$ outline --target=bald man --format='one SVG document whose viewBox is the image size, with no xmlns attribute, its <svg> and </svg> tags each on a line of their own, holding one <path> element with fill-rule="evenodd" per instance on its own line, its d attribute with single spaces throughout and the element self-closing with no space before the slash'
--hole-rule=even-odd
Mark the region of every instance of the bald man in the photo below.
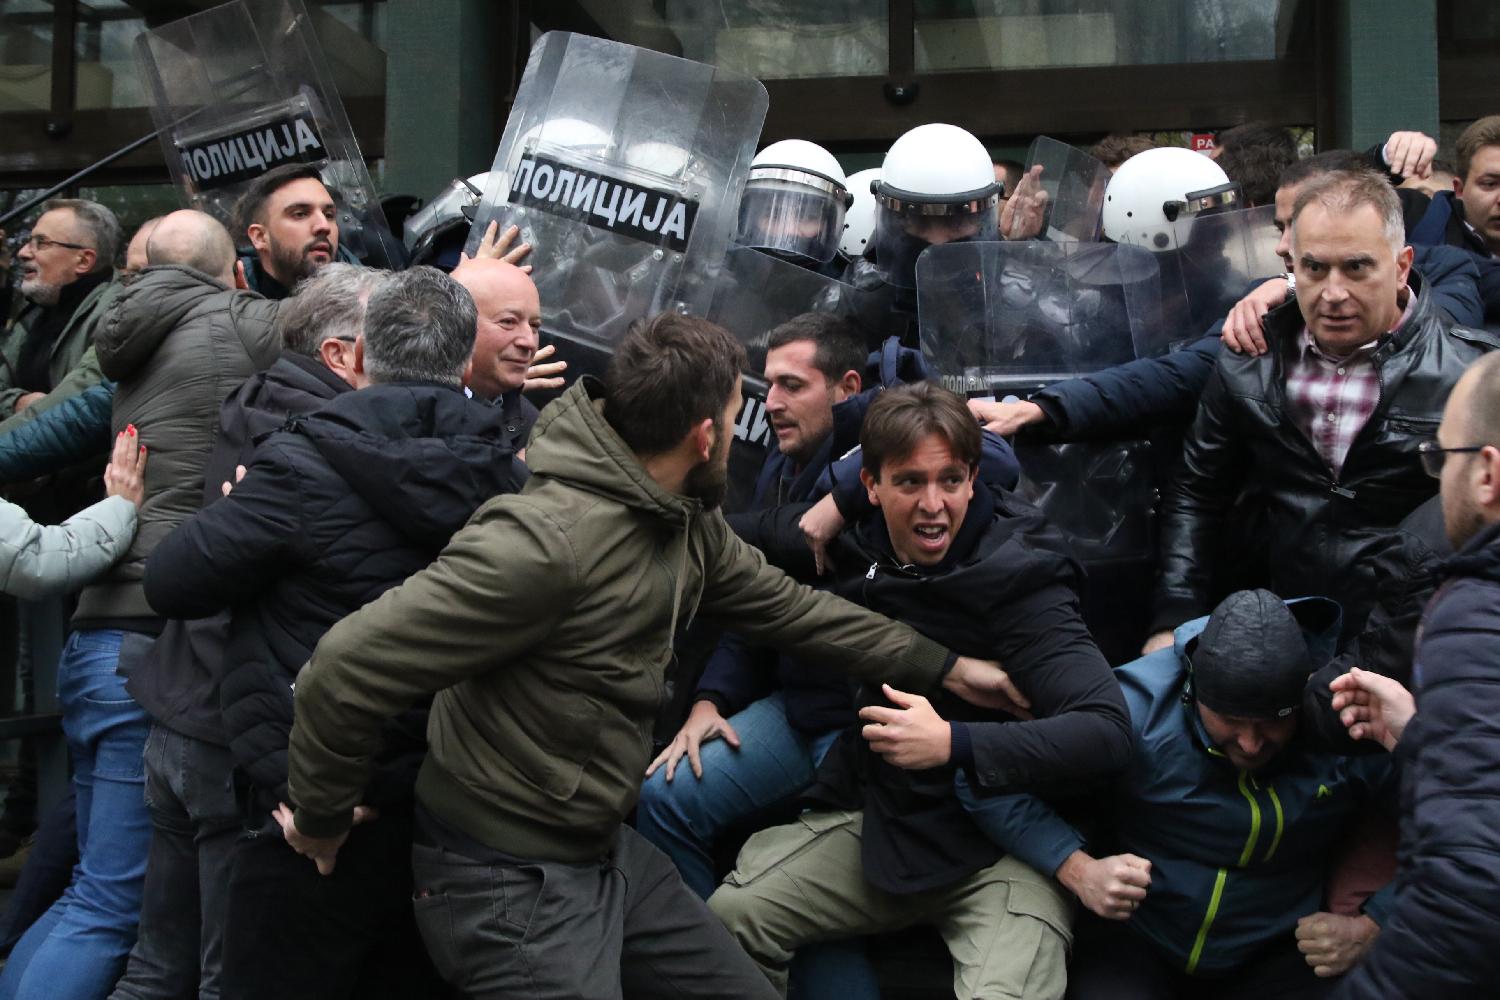
<svg viewBox="0 0 1500 1000">
<path fill-rule="evenodd" d="M 497 259 L 465 257 L 451 275 L 474 299 L 478 315 L 475 347 L 464 383 L 472 395 L 502 407 L 506 414 L 505 428 L 514 448 L 520 451 L 536 417 L 536 408 L 522 397 L 522 389 L 560 388 L 563 379 L 545 377 L 565 370 L 566 362 L 538 366 L 534 363 L 549 356 L 554 348 L 537 349 L 542 317 L 538 291 L 528 273 L 512 263 Z"/>
<path fill-rule="evenodd" d="M 121 973 L 142 919 L 140 974 L 132 983 L 160 982 L 181 940 L 191 940 L 190 995 L 198 995 L 197 941 L 192 935 L 200 908 L 197 863 L 214 837 L 232 842 L 239 826 L 222 735 L 207 729 L 190 733 L 161 725 L 135 700 L 132 681 L 149 669 L 164 622 L 145 599 L 141 581 L 145 559 L 165 534 L 200 508 L 204 498 L 204 471 L 217 437 L 220 404 L 241 382 L 274 361 L 281 346 L 272 324 L 278 304 L 232 288 L 233 245 L 222 225 L 201 211 L 168 214 L 146 239 L 148 265 L 112 302 L 100 323 L 94 345 L 103 374 L 117 383 L 112 410 L 113 432 L 134 425 L 151 458 L 136 538 L 124 559 L 82 592 L 58 669 L 63 714 L 74 756 L 81 863 L 76 870 L 74 889 L 24 937 L 3 974 L 0 996 L 103 996 Z M 148 866 L 180 873 L 156 878 L 142 917 L 143 886 L 148 874 Z M 185 842 L 195 854 L 185 879 L 179 854 Z M 194 691 L 178 690 L 172 707 L 192 699 Z M 152 806 L 148 813 L 142 787 L 149 784 Z"/>
<path fill-rule="evenodd" d="M 165 215 L 146 237 L 146 255 L 148 265 L 172 264 L 193 269 L 227 287 L 234 286 L 235 246 L 227 230 L 215 218 L 196 210 L 181 210 Z"/>
</svg>

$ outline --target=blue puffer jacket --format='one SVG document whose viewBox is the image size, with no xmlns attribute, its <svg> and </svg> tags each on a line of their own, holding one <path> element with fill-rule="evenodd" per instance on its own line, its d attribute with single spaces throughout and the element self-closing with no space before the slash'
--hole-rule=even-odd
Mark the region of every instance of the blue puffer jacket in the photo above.
<svg viewBox="0 0 1500 1000">
<path fill-rule="evenodd" d="M 1388 755 L 1354 758 L 1310 751 L 1294 743 L 1258 772 L 1239 771 L 1213 746 L 1191 698 L 1189 652 L 1209 619 L 1201 618 L 1178 627 L 1174 649 L 1156 652 L 1115 670 L 1129 706 L 1135 738 L 1132 761 L 1113 787 L 1097 846 L 1039 799 L 1029 796 L 979 797 L 972 813 L 993 840 L 1037 869 L 1051 874 L 1073 851 L 1087 846 L 1095 857 L 1131 852 L 1152 862 L 1150 892 L 1127 925 L 1149 946 L 1186 973 L 1220 977 L 1242 966 L 1273 941 L 1291 938 L 1298 918 L 1322 910 L 1325 870 L 1347 824 L 1369 797 L 1391 794 L 1395 769 Z M 1320 662 L 1330 655 L 1338 635 L 1339 610 L 1331 600 L 1313 598 L 1289 602 Z M 1367 904 L 1367 914 L 1379 921 L 1389 887 Z"/>
<path fill-rule="evenodd" d="M 1481 531 L 1439 569 L 1445 580 L 1425 614 L 1412 674 L 1418 711 L 1396 749 L 1402 772 L 1402 820 L 1400 862 L 1391 914 L 1372 949 L 1341 983 L 1338 1000 L 1494 997 L 1500 977 L 1500 757 L 1500 523 Z"/>
<path fill-rule="evenodd" d="M 1125 363 L 1093 374 L 1056 382 L 1030 397 L 1048 415 L 1050 426 L 1045 433 L 1070 441 L 1094 438 L 1126 439 L 1143 435 L 1158 425 L 1186 425 L 1192 418 L 1219 353 L 1222 322 L 1215 324 L 1206 335 L 1169 354 Z M 1473 255 L 1449 246 L 1417 246 L 1413 268 L 1417 271 L 1421 289 L 1454 323 L 1476 328 L 1484 322 L 1485 312 L 1478 285 L 1480 275 Z"/>
<path fill-rule="evenodd" d="M 871 387 L 833 406 L 833 429 L 810 461 L 800 468 L 778 450 L 771 450 L 758 479 L 749 513 L 731 516 L 730 521 L 783 504 L 812 502 L 832 492 L 847 521 L 853 522 L 869 508 L 858 474 L 860 466 L 858 443 L 864 416 L 876 395 L 885 388 L 928 379 L 928 371 L 919 353 L 890 338 L 868 359 L 865 383 Z M 849 725 L 854 720 L 849 682 L 843 673 L 782 657 L 772 649 L 748 647 L 738 635 L 726 633 L 705 667 L 695 693 L 695 700 L 711 700 L 726 718 L 778 689 L 785 690 L 787 718 L 793 727 L 805 733 L 819 733 Z M 1012 490 L 1019 479 L 1019 466 L 1008 442 L 986 432 L 980 478 Z"/>
<path fill-rule="evenodd" d="M 35 419 L 0 437 L 0 483 L 16 483 L 47 475 L 106 452 L 110 447 L 111 416 L 115 383 L 106 379 L 50 409 Z"/>
</svg>

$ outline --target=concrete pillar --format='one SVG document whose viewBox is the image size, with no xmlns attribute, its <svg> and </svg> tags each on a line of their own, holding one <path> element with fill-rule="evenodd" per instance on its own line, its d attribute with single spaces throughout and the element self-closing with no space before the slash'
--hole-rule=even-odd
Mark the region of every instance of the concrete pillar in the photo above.
<svg viewBox="0 0 1500 1000">
<path fill-rule="evenodd" d="M 1438 136 L 1438 62 L 1435 0 L 1336 0 L 1334 71 L 1335 105 L 1333 142 L 1319 140 L 1320 147 L 1366 149 L 1398 130 L 1417 130 Z"/>
<path fill-rule="evenodd" d="M 514 43 L 500 34 L 509 30 L 509 19 L 501 16 L 506 5 L 484 0 L 389 0 L 387 14 L 386 160 L 383 190 L 431 198 L 454 178 L 488 170 L 500 137 L 496 121 L 497 75 L 508 62 L 506 52 Z"/>
</svg>

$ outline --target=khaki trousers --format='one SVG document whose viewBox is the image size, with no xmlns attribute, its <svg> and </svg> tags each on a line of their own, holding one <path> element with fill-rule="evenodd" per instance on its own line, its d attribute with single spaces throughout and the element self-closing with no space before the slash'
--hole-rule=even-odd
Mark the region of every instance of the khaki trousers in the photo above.
<svg viewBox="0 0 1500 1000">
<path fill-rule="evenodd" d="M 759 832 L 746 843 L 731 874 L 708 901 L 711 908 L 784 996 L 788 965 L 798 948 L 816 942 L 891 932 L 922 924 L 938 928 L 954 961 L 954 990 L 959 998 L 1017 998 L 1059 1000 L 1065 993 L 1067 953 L 1071 942 L 1072 902 L 1056 882 L 1009 856 L 953 885 L 914 894 L 891 894 L 873 887 L 864 877 L 861 859 L 862 812 L 818 811 L 803 814 L 797 822 Z"/>
</svg>

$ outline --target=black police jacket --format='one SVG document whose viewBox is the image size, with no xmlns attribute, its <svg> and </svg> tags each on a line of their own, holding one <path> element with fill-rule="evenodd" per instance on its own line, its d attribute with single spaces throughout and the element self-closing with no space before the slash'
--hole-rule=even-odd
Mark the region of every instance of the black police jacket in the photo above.
<svg viewBox="0 0 1500 1000">
<path fill-rule="evenodd" d="M 1271 312 L 1265 322 L 1268 351 L 1259 358 L 1221 351 L 1184 445 L 1181 470 L 1162 507 L 1161 558 L 1152 632 L 1208 614 L 1226 593 L 1245 587 L 1264 587 L 1284 598 L 1317 595 L 1335 599 L 1345 608 L 1345 641 L 1359 630 L 1377 599 L 1375 560 L 1402 519 L 1437 492 L 1437 482 L 1422 470 L 1417 446 L 1435 435 L 1449 391 L 1472 361 L 1500 345 L 1496 334 L 1452 325 L 1437 309 L 1413 273 L 1412 286 L 1419 298 L 1407 321 L 1381 341 L 1373 355 L 1380 385 L 1379 403 L 1347 453 L 1341 472 L 1336 476 L 1293 417 L 1286 392 L 1287 367 L 1296 355 L 1303 319 L 1294 301 Z"/>
</svg>

